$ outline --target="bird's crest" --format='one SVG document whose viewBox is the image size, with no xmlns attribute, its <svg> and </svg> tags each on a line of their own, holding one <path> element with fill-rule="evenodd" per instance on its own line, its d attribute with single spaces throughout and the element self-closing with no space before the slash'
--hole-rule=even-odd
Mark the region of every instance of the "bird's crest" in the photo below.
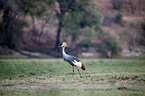
<svg viewBox="0 0 145 96">
<path fill-rule="evenodd" d="M 65 43 L 64 41 L 62 45 L 65 47 L 67 47 L 66 41 Z"/>
<path fill-rule="evenodd" d="M 66 42 L 63 42 L 62 45 L 61 43 L 59 47 L 63 47 L 62 48 L 67 46 Z"/>
</svg>

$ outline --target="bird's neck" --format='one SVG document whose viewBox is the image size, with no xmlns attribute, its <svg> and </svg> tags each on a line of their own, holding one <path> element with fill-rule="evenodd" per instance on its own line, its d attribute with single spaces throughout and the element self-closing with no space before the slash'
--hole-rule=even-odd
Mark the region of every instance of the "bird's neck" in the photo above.
<svg viewBox="0 0 145 96">
<path fill-rule="evenodd" d="M 63 47 L 62 50 L 63 57 L 64 57 L 68 54 L 65 53 L 65 47 Z"/>
</svg>

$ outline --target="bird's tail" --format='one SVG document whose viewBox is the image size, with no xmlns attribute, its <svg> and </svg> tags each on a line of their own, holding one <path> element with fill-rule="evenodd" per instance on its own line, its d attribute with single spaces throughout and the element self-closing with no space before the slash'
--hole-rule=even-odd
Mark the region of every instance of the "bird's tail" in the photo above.
<svg viewBox="0 0 145 96">
<path fill-rule="evenodd" d="M 86 69 L 84 65 L 83 63 L 81 69 L 83 70 L 87 70 Z"/>
</svg>

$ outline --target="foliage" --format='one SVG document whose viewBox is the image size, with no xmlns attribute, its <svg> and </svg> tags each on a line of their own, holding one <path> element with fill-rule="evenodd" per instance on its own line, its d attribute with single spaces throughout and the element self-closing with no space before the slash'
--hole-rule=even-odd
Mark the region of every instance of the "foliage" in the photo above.
<svg viewBox="0 0 145 96">
<path fill-rule="evenodd" d="M 110 57 L 118 55 L 122 50 L 122 48 L 120 44 L 115 40 L 116 39 L 111 36 L 112 35 L 107 34 L 105 35 L 103 35 L 103 37 L 101 41 L 102 41 L 100 45 L 100 51 L 106 56 L 110 58 Z"/>
<path fill-rule="evenodd" d="M 78 12 L 72 12 L 68 14 L 68 16 L 63 17 L 63 21 L 67 23 L 65 25 L 66 35 L 71 35 L 72 37 L 72 41 L 76 41 L 78 37 L 79 31 L 79 25 L 81 18 L 81 14 Z M 75 17 L 75 21 L 74 19 Z M 66 17 L 66 18 L 65 19 L 65 17 Z"/>
<path fill-rule="evenodd" d="M 119 24 L 122 24 L 122 19 L 123 15 L 121 13 L 117 13 L 117 15 L 115 17 L 115 22 Z"/>
<path fill-rule="evenodd" d="M 43 33 L 43 30 L 46 24 L 50 21 L 53 21 L 50 19 L 54 17 L 54 14 L 53 16 L 52 11 L 54 11 L 52 6 L 51 5 L 52 0 L 42 0 L 44 1 L 36 0 L 12 0 L 14 1 L 8 0 L 1 0 L 0 3 L 0 11 L 2 15 L 2 17 L 0 23 L 0 29 L 2 30 L 0 34 L 1 34 L 0 39 L 0 43 L 1 45 L 5 45 L 9 47 L 10 48 L 15 48 L 16 45 L 19 44 L 23 42 L 23 36 L 24 32 L 23 29 L 24 27 L 28 27 L 28 21 L 25 20 L 27 19 L 23 17 L 26 16 L 30 16 L 32 20 L 32 29 L 29 31 L 32 32 L 31 40 L 36 41 L 40 40 L 41 37 Z M 35 22 L 35 18 L 43 20 L 44 23 L 41 26 L 40 30 L 36 30 Z"/>
<path fill-rule="evenodd" d="M 93 42 L 94 38 L 95 40 L 96 35 L 98 35 L 102 33 L 103 32 L 95 30 L 96 26 L 88 27 L 88 26 L 83 28 L 80 30 L 80 34 L 79 37 L 84 39 L 80 39 L 80 45 L 79 43 L 80 47 L 88 47 L 86 48 L 91 47 L 94 45 Z"/>
<path fill-rule="evenodd" d="M 82 40 L 84 41 L 80 42 L 80 47 L 86 47 L 87 48 L 93 46 L 93 44 L 90 39 L 86 39 L 88 40 Z"/>
<path fill-rule="evenodd" d="M 73 38 L 72 39 L 73 42 L 77 40 L 80 34 L 80 30 L 86 27 L 86 26 L 90 27 L 95 26 L 96 33 L 97 31 L 101 31 L 101 18 L 98 8 L 97 9 L 96 5 L 92 4 L 92 1 L 88 0 L 57 0 L 58 5 L 56 7 L 56 15 L 58 20 L 58 24 L 57 35 L 56 44 L 55 48 L 57 48 L 59 44 L 60 40 L 60 34 L 62 31 L 62 29 L 64 29 L 63 34 L 64 36 L 62 37 L 65 37 L 69 35 Z"/>
<path fill-rule="evenodd" d="M 63 19 L 64 24 L 64 28 L 66 32 L 65 36 L 66 35 L 71 35 L 72 39 L 72 41 L 76 41 L 78 38 L 80 34 L 82 35 L 84 35 L 80 33 L 82 33 L 82 30 L 85 30 L 86 28 L 90 28 L 90 30 L 92 29 L 93 30 L 97 33 L 101 32 L 102 31 L 101 26 L 101 17 L 98 9 L 95 5 L 91 5 L 89 2 L 85 2 L 84 5 L 81 1 L 81 4 L 80 2 L 78 3 L 75 5 L 83 7 L 82 8 L 82 9 L 77 8 L 75 9 L 74 7 L 74 10 L 68 13 L 67 14 L 69 15 L 64 15 L 62 21 Z M 94 32 L 93 31 L 85 31 L 84 33 L 93 34 L 90 32 Z M 80 3 L 80 5 L 78 4 Z"/>
<path fill-rule="evenodd" d="M 32 25 L 32 29 L 29 31 L 32 32 L 31 40 L 38 43 L 39 42 L 42 35 L 43 34 L 43 30 L 46 24 L 50 21 L 52 22 L 52 19 L 54 19 L 53 16 L 54 18 L 54 14 L 51 13 L 54 11 L 52 6 L 51 5 L 51 0 L 42 0 L 44 1 L 38 0 L 27 0 L 29 1 L 25 0 L 20 0 L 22 1 L 18 1 L 18 3 L 20 6 L 21 4 L 20 9 L 24 14 L 24 15 L 28 15 L 30 16 L 32 20 L 32 24 L 30 25 Z M 37 30 L 37 28 L 35 24 L 36 22 L 35 18 L 36 19 L 37 17 L 37 20 L 42 20 L 43 22 L 41 25 L 41 26 L 40 30 Z"/>
<path fill-rule="evenodd" d="M 20 10 L 17 8 L 19 7 L 16 2 L 16 0 L 15 0 L 12 2 L 9 0 L 1 0 L 0 3 L 0 9 L 2 13 L 2 18 L 1 18 L 2 20 L 0 22 L 0 28 L 1 30 L 0 35 L 1 33 L 0 40 L 1 41 L 0 44 L 3 45 L 4 45 L 10 48 L 15 48 L 16 45 L 21 43 L 23 40 L 23 28 L 28 24 L 22 19 L 20 19 Z"/>
<path fill-rule="evenodd" d="M 47 5 L 50 5 L 51 1 L 52 0 L 42 0 L 44 1 L 36 0 L 20 0 L 22 1 L 17 0 L 18 5 L 21 5 L 19 7 L 21 11 L 23 11 L 25 15 L 29 14 L 30 16 L 35 17 L 42 17 L 44 13 L 44 12 L 49 11 L 51 10 L 47 8 L 49 8 L 51 7 Z"/>
<path fill-rule="evenodd" d="M 135 27 L 134 23 L 132 22 L 130 23 L 129 24 L 131 28 Z"/>
<path fill-rule="evenodd" d="M 81 31 L 86 29 L 86 27 L 90 27 L 87 29 L 94 30 L 86 33 L 95 32 L 97 33 L 95 35 L 102 31 L 101 26 L 101 17 L 98 9 L 95 4 L 91 3 L 93 2 L 89 0 L 54 0 L 42 0 L 44 1 L 38 0 L 13 0 L 11 3 L 11 0 L 1 0 L 0 3 L 0 11 L 2 14 L 2 19 L 0 22 L 0 30 L 2 30 L 0 34 L 1 34 L 0 39 L 0 44 L 8 46 L 10 48 L 15 48 L 16 45 L 23 42 L 23 36 L 24 32 L 23 30 L 26 26 L 28 22 L 25 17 L 25 16 L 30 17 L 31 25 L 31 30 L 28 30 L 31 34 L 32 35 L 30 39 L 35 42 L 33 43 L 39 43 L 40 39 L 43 33 L 45 25 L 49 23 L 53 17 L 53 20 L 51 21 L 55 21 L 54 18 L 58 20 L 56 41 L 56 45 L 58 44 L 61 35 L 59 34 L 62 32 L 62 28 L 64 33 L 63 35 L 68 36 L 70 35 L 72 37 L 72 41 L 74 42 L 78 39 L 79 35 L 83 35 L 85 34 Z M 42 20 L 43 24 L 38 27 L 40 27 L 39 29 L 41 30 L 37 30 L 36 21 L 38 20 Z"/>
</svg>

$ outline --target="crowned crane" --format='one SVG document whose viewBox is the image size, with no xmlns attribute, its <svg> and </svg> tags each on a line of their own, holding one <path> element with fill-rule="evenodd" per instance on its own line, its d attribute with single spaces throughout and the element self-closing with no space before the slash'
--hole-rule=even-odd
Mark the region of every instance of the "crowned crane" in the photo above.
<svg viewBox="0 0 145 96">
<path fill-rule="evenodd" d="M 67 45 L 64 41 L 61 45 L 60 43 L 60 47 L 62 48 L 62 52 L 64 60 L 65 61 L 66 61 L 70 64 L 72 65 L 73 71 L 72 76 L 74 76 L 74 66 L 75 66 L 80 76 L 81 79 L 82 77 L 78 68 L 77 67 L 77 66 L 81 68 L 82 70 L 86 70 L 85 66 L 84 65 L 77 57 L 69 55 L 65 53 L 65 47 L 67 47 Z"/>
</svg>

